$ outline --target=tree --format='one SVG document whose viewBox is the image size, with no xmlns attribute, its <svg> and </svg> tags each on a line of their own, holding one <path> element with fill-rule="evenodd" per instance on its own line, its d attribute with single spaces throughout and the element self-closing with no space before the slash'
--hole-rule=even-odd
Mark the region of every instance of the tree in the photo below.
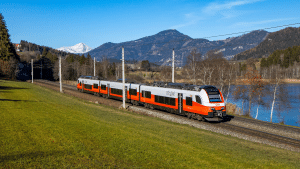
<svg viewBox="0 0 300 169">
<path fill-rule="evenodd" d="M 7 29 L 6 24 L 3 17 L 1 13 L 0 14 L 0 63 L 2 59 L 2 64 L 3 64 L 0 68 L 2 73 L 10 78 L 16 78 L 16 75 L 18 70 L 18 66 L 17 66 L 20 59 L 16 53 L 15 49 L 13 45 L 10 40 L 10 36 Z"/>
<path fill-rule="evenodd" d="M 194 48 L 194 50 L 193 48 L 191 52 L 187 57 L 187 63 L 185 69 L 184 69 L 186 73 L 189 77 L 189 78 L 193 80 L 193 83 L 195 86 L 196 82 L 196 81 L 199 75 L 200 69 L 201 67 L 199 65 L 201 61 L 201 53 L 198 53 L 196 48 Z"/>
<path fill-rule="evenodd" d="M 170 81 L 172 76 L 172 70 L 171 66 L 161 66 L 160 76 L 160 80 L 163 81 Z"/>
<path fill-rule="evenodd" d="M 79 59 L 79 61 L 80 65 L 84 64 L 86 61 L 86 59 L 84 55 L 82 54 Z"/>
<path fill-rule="evenodd" d="M 46 57 L 47 53 L 48 53 L 46 47 L 44 47 L 43 50 L 42 57 Z"/>
<path fill-rule="evenodd" d="M 150 62 L 147 60 L 143 60 L 141 63 L 141 68 L 146 71 L 149 71 L 150 69 Z"/>
<path fill-rule="evenodd" d="M 18 58 L 14 47 L 10 40 L 10 34 L 9 36 L 8 32 L 4 18 L 0 12 L 0 59 L 5 61 L 9 61 L 11 57 L 15 59 L 19 60 Z"/>
<path fill-rule="evenodd" d="M 92 61 L 91 55 L 89 53 L 87 54 L 86 63 L 88 65 L 90 65 Z"/>
<path fill-rule="evenodd" d="M 70 54 L 66 59 L 68 63 L 73 63 L 75 60 L 75 56 L 72 54 Z"/>
<path fill-rule="evenodd" d="M 243 115 L 244 102 L 247 100 L 247 89 L 245 85 L 240 85 L 238 86 L 237 86 L 233 93 L 233 99 L 236 100 L 242 100 L 242 111 L 240 115 Z"/>
<path fill-rule="evenodd" d="M 234 76 L 234 71 L 237 71 L 235 70 L 234 70 L 236 66 L 234 65 L 236 64 L 229 64 L 229 69 L 226 70 L 229 71 L 225 74 L 227 74 L 227 79 L 226 83 L 227 81 L 226 85 L 228 86 L 227 91 L 227 95 L 225 101 L 227 104 L 227 100 L 229 97 L 231 84 L 233 80 L 234 81 L 236 80 L 236 76 Z"/>
<path fill-rule="evenodd" d="M 282 80 L 284 76 L 282 69 L 281 69 L 278 64 L 277 66 L 272 66 L 271 69 L 273 70 L 269 70 L 273 73 L 270 73 L 270 86 L 272 94 L 272 99 L 270 117 L 270 122 L 274 121 L 273 120 L 273 116 L 274 110 L 276 107 L 280 110 L 281 110 L 284 105 L 285 110 L 287 111 L 290 106 L 290 103 L 287 98 L 289 97 L 284 84 L 283 80 Z M 280 116 L 280 113 L 278 113 L 277 116 Z M 277 102 L 277 106 L 276 105 Z"/>
<path fill-rule="evenodd" d="M 102 55 L 101 64 L 102 70 L 103 74 L 101 74 L 105 77 L 103 78 L 108 78 L 108 71 L 109 65 L 109 61 L 105 55 L 103 57 Z"/>
</svg>

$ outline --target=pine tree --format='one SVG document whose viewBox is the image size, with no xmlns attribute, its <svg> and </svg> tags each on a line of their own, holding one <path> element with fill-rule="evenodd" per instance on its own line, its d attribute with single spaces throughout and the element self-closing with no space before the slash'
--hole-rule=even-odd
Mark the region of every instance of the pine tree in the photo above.
<svg viewBox="0 0 300 169">
<path fill-rule="evenodd" d="M 42 57 L 45 57 L 47 54 L 47 50 L 44 46 L 43 50 Z"/>
<path fill-rule="evenodd" d="M 87 60 L 86 58 L 87 65 L 89 65 L 91 63 L 92 59 L 90 54 L 88 52 L 87 56 Z"/>
<path fill-rule="evenodd" d="M 5 60 L 3 61 L 7 61 L 11 58 L 10 57 L 16 58 L 16 52 L 13 46 L 13 45 L 10 40 L 10 34 L 9 36 L 8 32 L 4 18 L 0 12 L 0 14 L 0 47 L 0 59 Z"/>
<path fill-rule="evenodd" d="M 84 64 L 86 59 L 84 55 L 82 55 L 81 57 L 80 55 L 79 61 L 80 65 Z"/>
</svg>

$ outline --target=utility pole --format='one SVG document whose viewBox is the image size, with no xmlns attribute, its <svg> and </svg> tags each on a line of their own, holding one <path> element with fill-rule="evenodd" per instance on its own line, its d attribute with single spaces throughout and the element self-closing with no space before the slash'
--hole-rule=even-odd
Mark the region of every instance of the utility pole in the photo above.
<svg viewBox="0 0 300 169">
<path fill-rule="evenodd" d="M 95 68 L 96 70 L 95 65 L 95 56 L 94 59 L 94 77 L 96 73 L 96 71 Z"/>
<path fill-rule="evenodd" d="M 61 66 L 61 56 L 59 59 L 59 75 L 60 87 L 60 91 L 62 94 L 62 79 Z"/>
<path fill-rule="evenodd" d="M 125 66 L 124 63 L 124 47 L 122 47 L 122 79 L 123 93 L 123 107 L 125 110 L 125 79 L 124 66 Z"/>
<path fill-rule="evenodd" d="M 33 59 L 31 59 L 31 65 L 32 73 L 31 71 L 32 79 L 32 84 L 33 82 Z"/>
<path fill-rule="evenodd" d="M 174 66 L 175 68 L 174 64 L 175 58 L 175 53 L 173 48 L 173 53 L 172 66 L 172 83 L 174 83 Z"/>
</svg>

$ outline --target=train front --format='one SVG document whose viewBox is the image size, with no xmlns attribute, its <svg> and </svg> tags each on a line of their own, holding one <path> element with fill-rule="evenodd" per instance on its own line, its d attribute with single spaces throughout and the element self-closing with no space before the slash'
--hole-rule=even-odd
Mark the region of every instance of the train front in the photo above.
<svg viewBox="0 0 300 169">
<path fill-rule="evenodd" d="M 222 119 L 226 116 L 226 107 L 222 93 L 214 86 L 203 86 L 200 88 L 204 89 L 200 91 L 200 95 L 202 99 L 203 97 L 203 105 L 206 107 L 207 113 L 208 114 L 203 117 L 208 121 L 218 121 Z"/>
</svg>

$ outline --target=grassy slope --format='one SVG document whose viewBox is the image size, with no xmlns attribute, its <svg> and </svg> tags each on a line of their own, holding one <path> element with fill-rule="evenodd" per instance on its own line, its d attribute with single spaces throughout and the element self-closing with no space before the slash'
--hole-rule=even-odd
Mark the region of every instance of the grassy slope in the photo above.
<svg viewBox="0 0 300 169">
<path fill-rule="evenodd" d="M 185 125 L 181 125 L 112 108 L 106 106 L 93 104 L 25 82 L 0 81 L 0 164 L 0 168 L 9 166 L 11 168 L 35 168 L 35 166 L 42 168 L 72 168 L 99 167 L 104 166 L 122 168 L 126 167 L 157 168 L 231 168 L 300 168 L 300 153 L 293 152 L 251 142 L 198 129 Z M 9 86 L 9 89 L 2 86 Z"/>
</svg>

